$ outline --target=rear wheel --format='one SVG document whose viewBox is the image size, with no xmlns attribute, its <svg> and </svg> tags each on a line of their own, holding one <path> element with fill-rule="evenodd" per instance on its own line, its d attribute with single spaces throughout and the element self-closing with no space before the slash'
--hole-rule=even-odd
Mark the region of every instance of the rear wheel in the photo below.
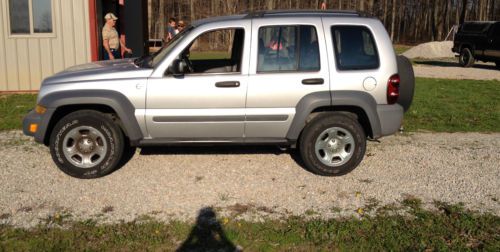
<svg viewBox="0 0 500 252">
<path fill-rule="evenodd" d="M 299 147 L 302 159 L 307 168 L 312 172 L 319 175 L 328 176 L 340 176 L 348 173 L 358 166 L 363 158 L 366 147 L 366 137 L 363 129 L 353 114 L 337 112 L 331 113 L 323 113 L 315 117 L 305 128 L 299 140 Z"/>
<path fill-rule="evenodd" d="M 473 55 L 470 49 L 468 48 L 463 48 L 461 51 L 459 58 L 459 62 L 462 67 L 470 67 L 474 64 L 475 60 Z"/>
<path fill-rule="evenodd" d="M 110 117 L 97 111 L 87 110 L 83 110 L 71 113 L 61 119 L 55 126 L 50 138 L 50 150 L 54 161 L 59 168 L 68 175 L 78 178 L 86 179 L 102 177 L 112 172 L 118 165 L 121 159 L 124 148 L 124 138 L 120 128 L 116 125 Z"/>
</svg>

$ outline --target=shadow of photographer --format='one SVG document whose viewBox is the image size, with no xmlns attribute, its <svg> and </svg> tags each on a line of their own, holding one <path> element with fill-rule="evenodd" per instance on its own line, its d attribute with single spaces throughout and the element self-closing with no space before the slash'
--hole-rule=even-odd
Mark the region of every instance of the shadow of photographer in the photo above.
<svg viewBox="0 0 500 252">
<path fill-rule="evenodd" d="M 221 223 L 217 220 L 215 211 L 211 207 L 207 207 L 200 210 L 195 226 L 192 229 L 188 237 L 176 251 L 243 251 L 240 247 L 234 245 L 227 237 L 224 231 Z"/>
</svg>

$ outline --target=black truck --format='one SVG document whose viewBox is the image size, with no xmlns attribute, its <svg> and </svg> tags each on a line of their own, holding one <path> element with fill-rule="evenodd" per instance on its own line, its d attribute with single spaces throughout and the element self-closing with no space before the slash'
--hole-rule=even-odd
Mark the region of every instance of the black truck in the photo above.
<svg viewBox="0 0 500 252">
<path fill-rule="evenodd" d="M 454 39 L 454 44 L 452 51 L 458 54 L 459 62 L 462 67 L 471 67 L 477 59 L 484 62 L 495 62 L 498 69 L 500 69 L 500 21 L 490 21 L 488 22 L 466 22 L 459 27 Z"/>
</svg>

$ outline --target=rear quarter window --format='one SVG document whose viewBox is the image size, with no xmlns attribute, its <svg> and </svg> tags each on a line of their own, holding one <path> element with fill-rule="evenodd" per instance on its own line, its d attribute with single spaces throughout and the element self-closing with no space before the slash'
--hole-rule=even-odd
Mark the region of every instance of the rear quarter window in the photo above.
<svg viewBox="0 0 500 252">
<path fill-rule="evenodd" d="M 334 44 L 336 62 L 338 70 L 358 70 L 377 69 L 380 65 L 379 57 L 375 41 L 372 34 L 369 29 L 363 26 L 331 26 L 332 39 Z"/>
</svg>

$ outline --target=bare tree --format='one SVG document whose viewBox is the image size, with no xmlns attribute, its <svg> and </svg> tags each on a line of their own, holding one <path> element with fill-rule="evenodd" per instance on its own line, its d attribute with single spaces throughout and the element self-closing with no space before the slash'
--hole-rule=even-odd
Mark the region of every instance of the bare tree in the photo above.
<svg viewBox="0 0 500 252">
<path fill-rule="evenodd" d="M 354 9 L 371 14 L 381 19 L 394 42 L 415 43 L 426 41 L 443 39 L 453 24 L 461 24 L 467 20 L 500 20 L 500 1 L 491 0 L 378 0 L 327 0 L 328 9 Z M 198 19 L 209 17 L 234 14 L 255 10 L 288 9 L 318 9 L 322 0 L 313 0 L 309 1 L 299 0 L 165 0 L 149 0 L 149 31 L 151 39 L 163 37 L 169 16 L 184 19 L 188 22 Z M 212 43 L 224 43 L 214 37 Z"/>
</svg>

